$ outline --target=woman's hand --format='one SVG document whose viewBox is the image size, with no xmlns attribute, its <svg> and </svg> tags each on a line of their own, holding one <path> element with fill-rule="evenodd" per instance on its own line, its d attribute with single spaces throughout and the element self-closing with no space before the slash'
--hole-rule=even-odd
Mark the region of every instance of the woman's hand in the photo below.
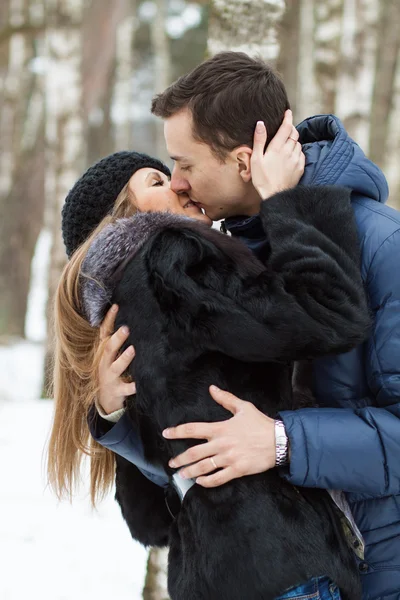
<svg viewBox="0 0 400 600">
<path fill-rule="evenodd" d="M 119 357 L 118 355 L 119 351 L 129 335 L 129 329 L 124 326 L 120 328 L 113 334 L 116 315 L 118 311 L 118 306 L 113 305 L 108 312 L 100 328 L 100 339 L 104 341 L 109 338 L 105 345 L 98 372 L 100 389 L 99 388 L 98 402 L 107 415 L 122 408 L 125 397 L 136 393 L 136 386 L 134 382 L 127 383 L 122 380 L 121 376 L 127 368 L 134 357 L 135 353 L 133 346 L 129 346 Z"/>
<path fill-rule="evenodd" d="M 254 136 L 253 150 L 251 160 L 251 168 L 252 182 L 262 199 L 266 199 L 279 192 L 296 186 L 304 173 L 305 159 L 301 145 L 298 141 L 299 134 L 293 124 L 293 116 L 291 111 L 287 110 L 281 126 L 264 153 L 265 145 L 267 141 L 267 132 L 264 124 L 261 120 L 257 124 Z"/>
</svg>

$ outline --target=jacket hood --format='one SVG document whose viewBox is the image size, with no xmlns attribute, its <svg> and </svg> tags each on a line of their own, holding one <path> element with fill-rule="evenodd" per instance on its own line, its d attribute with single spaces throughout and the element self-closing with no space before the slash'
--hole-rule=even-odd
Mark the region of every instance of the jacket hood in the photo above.
<svg viewBox="0 0 400 600">
<path fill-rule="evenodd" d="M 300 136 L 299 140 L 302 145 L 306 158 L 305 172 L 300 182 L 303 185 L 337 185 L 349 188 L 356 194 L 383 203 L 387 202 L 388 194 L 388 187 L 386 179 L 379 167 L 370 161 L 358 145 L 347 133 L 340 119 L 333 115 L 317 115 L 303 121 L 297 126 Z"/>
</svg>

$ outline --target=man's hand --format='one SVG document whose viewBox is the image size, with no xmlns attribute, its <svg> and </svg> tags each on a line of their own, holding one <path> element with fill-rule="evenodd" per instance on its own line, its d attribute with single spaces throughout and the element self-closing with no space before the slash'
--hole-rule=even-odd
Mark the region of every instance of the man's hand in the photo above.
<svg viewBox="0 0 400 600">
<path fill-rule="evenodd" d="M 113 305 L 109 310 L 100 328 L 100 339 L 103 341 L 109 338 L 105 345 L 98 372 L 100 386 L 98 400 L 100 405 L 105 413 L 109 414 L 117 410 L 122 408 L 125 397 L 136 393 L 136 386 L 134 382 L 126 383 L 120 378 L 131 362 L 135 354 L 133 346 L 129 346 L 119 357 L 118 355 L 119 351 L 129 335 L 129 330 L 126 326 L 119 328 L 113 335 L 115 320 L 118 310 L 118 306 Z"/>
<path fill-rule="evenodd" d="M 287 109 L 281 126 L 264 153 L 265 145 L 267 141 L 267 132 L 264 124 L 261 120 L 257 124 L 254 136 L 253 149 L 251 160 L 251 168 L 252 182 L 262 199 L 266 199 L 279 192 L 296 186 L 304 173 L 305 159 L 301 145 L 298 141 L 299 134 L 293 124 L 293 116 L 291 111 Z"/>
<path fill-rule="evenodd" d="M 168 439 L 183 439 L 187 438 L 207 440 L 207 443 L 196 445 L 173 459 L 169 463 L 172 468 L 177 468 L 190 465 L 180 471 L 180 475 L 186 478 L 195 478 L 197 483 L 205 487 L 215 487 L 242 476 L 264 472 L 274 467 L 276 462 L 275 443 L 275 421 L 262 413 L 252 404 L 242 400 L 227 392 L 211 386 L 210 393 L 214 400 L 231 412 L 234 416 L 228 420 L 215 423 L 188 423 L 164 430 L 163 435 Z M 217 469 L 221 469 L 212 475 L 205 476 Z"/>
</svg>

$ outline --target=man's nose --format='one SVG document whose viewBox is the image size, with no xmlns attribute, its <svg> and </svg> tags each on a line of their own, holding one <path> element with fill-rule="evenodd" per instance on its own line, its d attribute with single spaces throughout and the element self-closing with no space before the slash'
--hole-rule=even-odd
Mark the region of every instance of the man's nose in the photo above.
<svg viewBox="0 0 400 600">
<path fill-rule="evenodd" d="M 178 194 L 184 192 L 188 193 L 187 192 L 191 189 L 188 181 L 177 173 L 176 169 L 173 169 L 171 176 L 170 188 L 176 193 Z"/>
</svg>

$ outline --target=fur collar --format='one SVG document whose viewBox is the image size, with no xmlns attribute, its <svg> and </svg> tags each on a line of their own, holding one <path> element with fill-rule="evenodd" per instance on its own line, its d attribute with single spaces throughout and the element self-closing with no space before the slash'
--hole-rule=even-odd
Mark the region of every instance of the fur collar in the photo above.
<svg viewBox="0 0 400 600">
<path fill-rule="evenodd" d="M 84 315 L 92 326 L 96 327 L 100 325 L 110 304 L 114 290 L 121 278 L 124 268 L 128 263 L 139 251 L 150 237 L 161 230 L 173 226 L 191 226 L 193 219 L 183 216 L 159 212 L 161 213 L 138 213 L 129 218 L 122 218 L 104 228 L 93 241 L 82 264 L 81 277 L 81 291 Z"/>
</svg>

